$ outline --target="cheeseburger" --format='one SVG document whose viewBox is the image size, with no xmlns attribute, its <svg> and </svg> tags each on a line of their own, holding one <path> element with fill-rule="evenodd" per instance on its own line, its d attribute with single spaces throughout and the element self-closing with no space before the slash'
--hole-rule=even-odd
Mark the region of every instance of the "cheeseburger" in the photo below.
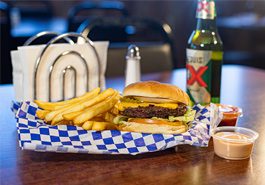
<svg viewBox="0 0 265 185">
<path fill-rule="evenodd" d="M 195 115 L 195 110 L 187 109 L 188 104 L 189 106 L 190 99 L 186 92 L 182 91 L 179 87 L 170 84 L 166 84 L 153 81 L 146 81 L 131 84 L 126 87 L 123 92 L 123 97 L 117 105 L 119 111 L 119 115 L 114 119 L 114 123 L 118 125 L 119 130 L 124 131 L 158 134 L 172 134 L 176 135 L 187 131 L 188 127 L 187 123 L 193 120 Z"/>
</svg>

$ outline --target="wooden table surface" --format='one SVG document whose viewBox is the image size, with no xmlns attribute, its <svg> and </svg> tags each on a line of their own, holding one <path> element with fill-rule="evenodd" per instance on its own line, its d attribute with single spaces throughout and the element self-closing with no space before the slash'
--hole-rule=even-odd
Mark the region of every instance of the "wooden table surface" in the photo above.
<svg viewBox="0 0 265 185">
<path fill-rule="evenodd" d="M 254 146 L 252 156 L 248 159 L 237 161 L 232 161 L 223 159 L 215 155 L 213 149 L 213 144 L 211 139 L 208 147 L 198 147 L 186 145 L 178 146 L 176 150 L 173 148 L 162 151 L 133 156 L 123 155 L 104 155 L 57 153 L 45 153 L 30 151 L 23 151 L 19 149 L 15 118 L 10 109 L 11 101 L 14 100 L 14 90 L 12 85 L 4 85 L 0 86 L 1 107 L 0 116 L 1 129 L 0 130 L 0 144 L 1 169 L 0 173 L 1 185 L 8 184 L 223 184 L 265 184 L 264 172 L 265 170 L 265 136 L 262 134 L 265 133 L 265 70 L 241 66 L 223 66 L 222 80 L 221 103 L 226 104 L 230 104 L 241 107 L 245 116 L 239 119 L 238 126 L 240 126 L 253 129 L 259 133 L 259 137 Z M 144 75 L 141 80 L 154 80 L 171 83 L 180 87 L 185 90 L 186 86 L 185 83 L 186 73 L 184 69 L 180 69 L 172 72 L 167 72 L 154 74 Z M 107 87 L 118 89 L 122 91 L 124 87 L 124 78 L 107 79 Z"/>
</svg>

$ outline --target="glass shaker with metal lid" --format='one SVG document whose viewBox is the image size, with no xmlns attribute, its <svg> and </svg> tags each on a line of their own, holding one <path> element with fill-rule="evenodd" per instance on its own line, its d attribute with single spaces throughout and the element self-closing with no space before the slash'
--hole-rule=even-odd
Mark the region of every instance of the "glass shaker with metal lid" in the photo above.
<svg viewBox="0 0 265 185">
<path fill-rule="evenodd" d="M 141 81 L 141 77 L 140 62 L 141 57 L 140 56 L 139 48 L 135 45 L 130 45 L 128 48 L 127 56 L 126 57 L 125 82 L 125 86 L 129 85 L 129 84 Z"/>
</svg>

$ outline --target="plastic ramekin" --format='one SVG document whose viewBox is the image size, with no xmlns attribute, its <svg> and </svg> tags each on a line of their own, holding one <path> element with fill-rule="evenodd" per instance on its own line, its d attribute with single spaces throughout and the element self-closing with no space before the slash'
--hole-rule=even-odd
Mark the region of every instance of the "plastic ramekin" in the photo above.
<svg viewBox="0 0 265 185">
<path fill-rule="evenodd" d="M 218 127 L 210 131 L 210 135 L 213 137 L 214 147 L 215 154 L 223 158 L 233 160 L 240 160 L 244 159 L 249 158 L 252 152 L 255 140 L 259 137 L 258 133 L 252 130 L 247 128 L 240 127 L 226 126 L 228 127 L 223 126 L 225 127 Z"/>
</svg>

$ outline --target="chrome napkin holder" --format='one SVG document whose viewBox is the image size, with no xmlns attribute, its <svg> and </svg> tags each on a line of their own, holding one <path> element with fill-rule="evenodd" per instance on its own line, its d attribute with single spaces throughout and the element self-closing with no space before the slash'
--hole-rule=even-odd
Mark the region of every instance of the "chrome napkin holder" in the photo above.
<svg viewBox="0 0 265 185">
<path fill-rule="evenodd" d="M 33 36 L 26 41 L 23 46 L 28 46 L 35 40 L 43 36 L 51 35 L 55 35 L 55 37 L 50 40 L 46 45 L 42 51 L 36 62 L 35 67 L 33 89 L 34 87 L 34 99 L 37 99 L 37 88 L 38 82 L 37 77 L 39 69 L 39 66 L 41 62 L 46 50 L 48 49 L 50 45 L 61 39 L 63 39 L 69 43 L 69 44 L 73 45 L 76 43 L 71 39 L 68 37 L 72 37 L 83 38 L 87 44 L 91 47 L 95 54 L 97 59 L 98 65 L 98 75 L 102 74 L 101 73 L 101 69 L 100 60 L 98 54 L 92 41 L 83 35 L 78 33 L 71 32 L 62 34 L 55 32 L 48 31 L 44 31 L 37 34 Z M 86 89 L 88 92 L 88 82 L 89 78 L 88 71 L 89 67 L 88 64 L 84 58 L 81 53 L 74 51 L 70 50 L 66 50 L 57 56 L 53 63 L 50 67 L 49 76 L 49 101 L 51 101 L 51 85 L 52 81 L 51 77 L 53 72 L 54 67 L 56 63 L 60 58 L 68 55 L 73 54 L 79 57 L 85 65 L 86 67 L 86 74 L 87 78 Z M 77 81 L 76 83 L 77 79 L 76 73 L 77 69 L 76 69 L 71 65 L 67 65 L 62 72 L 63 74 L 63 88 L 62 93 L 63 101 L 65 98 L 65 75 L 68 70 L 72 70 L 74 73 L 75 77 L 74 86 L 75 84 L 74 97 L 76 97 L 77 85 L 76 87 Z M 99 80 L 98 83 L 100 87 L 100 80 Z"/>
</svg>

